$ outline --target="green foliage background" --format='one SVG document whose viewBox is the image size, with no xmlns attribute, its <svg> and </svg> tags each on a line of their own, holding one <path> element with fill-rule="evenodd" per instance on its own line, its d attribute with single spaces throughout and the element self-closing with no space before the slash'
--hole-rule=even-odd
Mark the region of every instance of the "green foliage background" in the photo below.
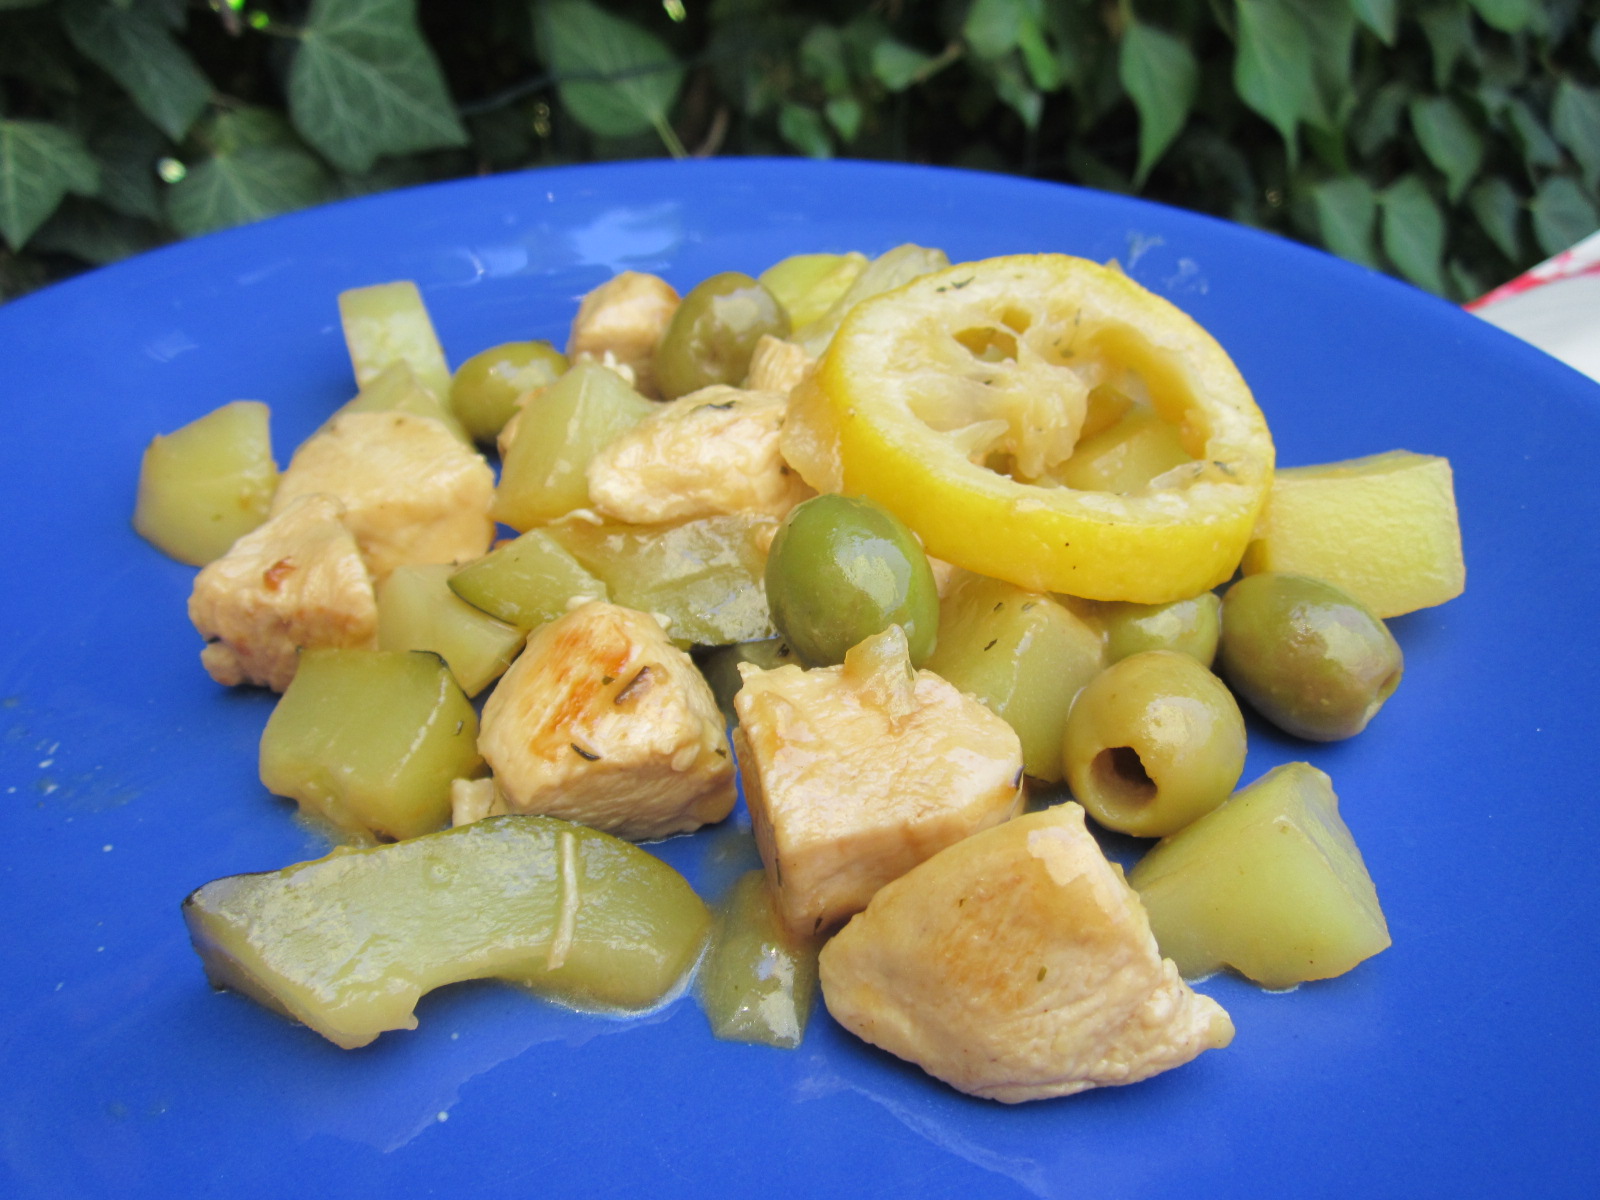
<svg viewBox="0 0 1600 1200">
<path fill-rule="evenodd" d="M 812 0 L 308 0 L 0 0 L 0 297 L 169 241 L 336 198 L 427 180 L 571 162 L 656 155 L 843 155 L 1008 171 L 1137 194 L 1290 234 L 1457 300 L 1474 296 L 1600 227 L 1600 0 L 883 0 L 869 5 Z"/>
</svg>

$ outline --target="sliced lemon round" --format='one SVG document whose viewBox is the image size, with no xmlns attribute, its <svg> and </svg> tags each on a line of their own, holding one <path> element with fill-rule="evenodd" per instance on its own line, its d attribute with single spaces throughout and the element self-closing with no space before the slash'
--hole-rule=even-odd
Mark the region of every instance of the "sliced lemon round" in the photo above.
<svg viewBox="0 0 1600 1200">
<path fill-rule="evenodd" d="M 828 483 L 885 504 L 918 533 L 931 555 L 1028 588 L 1096 599 L 1160 603 L 1197 594 L 1229 578 L 1242 555 L 1271 483 L 1275 453 L 1267 425 L 1239 371 L 1214 339 L 1189 317 L 1114 269 L 1063 254 L 1008 256 L 951 267 L 859 304 L 845 320 L 813 380 L 802 419 L 809 442 L 836 455 Z M 1068 461 L 1102 396 L 1148 408 L 1175 428 L 1190 459 L 1128 493 L 1072 489 L 1051 476 Z"/>
</svg>

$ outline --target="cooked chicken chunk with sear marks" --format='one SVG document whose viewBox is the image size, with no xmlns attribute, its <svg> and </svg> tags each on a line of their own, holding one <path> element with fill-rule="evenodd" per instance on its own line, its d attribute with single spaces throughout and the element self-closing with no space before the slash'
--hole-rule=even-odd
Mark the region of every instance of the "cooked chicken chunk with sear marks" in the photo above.
<svg viewBox="0 0 1600 1200">
<path fill-rule="evenodd" d="M 202 664 L 217 682 L 230 686 L 248 683 L 283 691 L 295 675 L 299 650 L 306 647 L 376 648 L 377 613 L 372 582 L 354 539 L 341 520 L 341 505 L 332 497 L 318 494 L 300 497 L 250 533 L 237 540 L 227 554 L 206 566 L 196 577 L 188 606 L 192 622 L 209 643 L 201 653 Z"/>
<path fill-rule="evenodd" d="M 887 886 L 821 951 L 820 974 L 828 1010 L 845 1028 L 967 1093 L 1009 1103 L 1072 1094 L 1092 1087 L 1133 1083 L 1189 1061 L 1207 1049 L 1225 1047 L 1233 1037 L 1232 1021 L 1216 1002 L 1191 990 L 1156 947 L 1141 902 L 1086 830 L 1082 807 L 1070 802 L 994 828 L 945 850 Z"/>
<path fill-rule="evenodd" d="M 653 616 L 601 601 L 590 601 L 532 633 L 525 650 L 495 688 L 484 708 L 479 745 L 508 811 L 558 816 L 636 841 L 663 837 L 726 818 L 735 800 L 734 771 L 726 744 L 723 720 L 708 685 L 686 653 L 674 646 Z"/>
<path fill-rule="evenodd" d="M 805 934 L 825 929 L 863 908 L 876 890 L 950 844 L 1013 816 L 1021 803 L 1022 756 L 1018 737 L 1002 719 L 931 672 L 911 669 L 904 632 L 895 625 L 851 650 L 844 665 L 806 671 L 792 664 L 765 671 L 747 663 L 739 665 L 743 685 L 733 701 L 740 720 L 735 737 L 746 802 L 778 907 L 788 927 Z"/>
<path fill-rule="evenodd" d="M 375 579 L 382 579 L 396 566 L 406 563 L 456 563 L 481 556 L 489 547 L 495 527 L 488 514 L 494 488 L 494 474 L 483 457 L 459 441 L 443 424 L 430 418 L 394 411 L 343 413 L 299 447 L 280 481 L 272 509 L 275 514 L 298 497 L 315 492 L 336 496 L 345 507 L 345 523 L 354 535 Z"/>
<path fill-rule="evenodd" d="M 659 395 L 654 372 L 654 354 L 681 300 L 675 289 L 660 277 L 626 270 L 587 294 L 582 301 L 570 333 L 566 354 L 573 362 L 585 356 L 602 362 L 609 353 L 617 363 L 630 367 L 634 377 L 631 381 L 640 393 L 653 398 Z"/>
</svg>

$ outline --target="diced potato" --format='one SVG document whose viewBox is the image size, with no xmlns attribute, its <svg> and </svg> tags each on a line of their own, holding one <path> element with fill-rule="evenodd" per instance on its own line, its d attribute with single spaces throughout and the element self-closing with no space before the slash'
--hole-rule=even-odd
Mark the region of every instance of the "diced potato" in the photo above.
<svg viewBox="0 0 1600 1200">
<path fill-rule="evenodd" d="M 270 445 L 268 406 L 256 401 L 237 401 L 223 406 L 168 435 L 155 437 L 143 456 L 133 523 L 136 531 L 171 557 L 192 565 L 201 566 L 222 556 L 236 539 L 260 525 L 268 515 L 279 476 Z"/>
<path fill-rule="evenodd" d="M 772 518 L 742 514 L 703 518 L 676 525 L 644 527 L 576 520 L 551 525 L 546 531 L 606 585 L 613 602 L 669 618 L 669 634 L 681 644 L 720 645 L 769 637 L 774 633 L 766 599 L 764 576 L 767 551 L 778 523 Z"/>
<path fill-rule="evenodd" d="M 1101 634 L 1049 595 L 1027 591 L 1002 581 L 962 571 L 941 599 L 937 645 L 924 666 L 962 691 L 974 695 L 1011 725 L 1021 739 L 1026 773 L 1051 783 L 1062 779 L 1062 733 L 1075 695 L 1105 665 Z"/>
<path fill-rule="evenodd" d="M 1180 832 L 1158 843 L 1130 873 L 1129 882 L 1141 894 L 1162 953 L 1175 961 L 1185 978 L 1200 978 L 1228 965 L 1268 988 L 1286 988 L 1303 981 L 1339 976 L 1392 943 L 1365 861 L 1338 812 L 1338 801 L 1327 775 L 1306 763 L 1292 763 L 1276 768 Z"/>
<path fill-rule="evenodd" d="M 762 870 L 745 873 L 717 908 L 707 957 L 700 974 L 700 999 L 716 1036 L 727 1040 L 762 1043 L 792 1049 L 801 1043 L 816 992 L 819 939 L 791 934 L 778 916 Z"/>
<path fill-rule="evenodd" d="M 1055 477 L 1066 486 L 1077 489 L 1125 493 L 1137 491 L 1168 470 L 1193 461 L 1183 447 L 1178 428 L 1147 409 L 1134 409 L 1114 424 L 1079 442 L 1071 457 L 1055 471 Z"/>
<path fill-rule="evenodd" d="M 359 836 L 395 839 L 412 837 L 435 830 L 449 820 L 451 781 L 477 774 L 483 765 L 476 748 L 478 717 L 441 659 L 434 653 L 315 649 L 304 652 L 293 680 L 269 718 L 260 747 L 260 780 L 270 792 L 297 800 L 305 810 Z"/>
<path fill-rule="evenodd" d="M 392 363 L 361 388 L 355 397 L 340 408 L 336 413 L 398 411 L 431 418 L 443 424 L 461 441 L 471 445 L 471 440 L 462 424 L 447 402 L 423 385 L 409 362 L 397 361 Z"/>
<path fill-rule="evenodd" d="M 942 250 L 906 243 L 886 251 L 855 273 L 844 290 L 822 314 L 803 326 L 795 324 L 792 340 L 801 345 L 814 358 L 820 358 L 845 317 L 860 301 L 904 285 L 914 279 L 949 266 L 949 259 Z"/>
<path fill-rule="evenodd" d="M 471 698 L 504 672 L 522 645 L 525 632 L 463 601 L 448 585 L 454 568 L 446 564 L 411 564 L 397 567 L 377 590 L 378 620 L 378 649 L 396 651 L 431 651 L 443 658 L 463 691 Z"/>
<path fill-rule="evenodd" d="M 1327 464 L 1277 470 L 1268 502 L 1241 565 L 1246 574 L 1270 571 L 1306 575 L 1332 583 L 1359 599 L 1381 619 L 1444 603 L 1464 591 L 1465 572 L 1451 467 L 1446 458 L 1400 451 Z"/>
<path fill-rule="evenodd" d="M 240 991 L 348 1049 L 368 1044 L 384 1031 L 416 1028 L 415 1003 L 428 990 L 462 980 L 492 978 L 517 983 L 543 995 L 580 1006 L 634 1011 L 655 1005 L 677 987 L 702 950 L 710 920 L 706 907 L 677 872 L 644 851 L 591 829 L 540 816 L 502 816 L 395 845 L 336 850 L 327 857 L 268 873 L 226 877 L 199 888 L 182 905 L 191 938 L 214 986 Z"/>
<path fill-rule="evenodd" d="M 476 561 L 458 569 L 450 576 L 449 587 L 456 595 L 479 610 L 527 632 L 567 612 L 574 600 L 607 599 L 606 585 L 587 570 L 563 546 L 542 529 L 534 529 L 497 548 Z"/>
<path fill-rule="evenodd" d="M 1216 1002 L 1191 990 L 1159 954 L 1137 898 L 1085 828 L 1083 809 L 1068 802 L 992 828 L 952 845 L 886 886 L 820 953 L 820 975 L 827 1008 L 843 1027 L 967 1093 L 1007 1103 L 1074 1094 L 1088 1088 L 1137 1082 L 1231 1043 L 1232 1021 Z"/>
<path fill-rule="evenodd" d="M 616 372 L 593 362 L 580 362 L 522 411 L 505 457 L 492 511 L 496 519 L 520 531 L 556 519 L 590 503 L 586 471 L 593 456 L 608 443 L 654 411 L 654 405 L 629 386 Z"/>
<path fill-rule="evenodd" d="M 338 297 L 344 335 L 358 386 L 364 389 L 397 361 L 410 364 L 419 382 L 443 402 L 450 396 L 451 374 L 433 325 L 415 282 L 398 281 L 347 290 Z"/>
<path fill-rule="evenodd" d="M 757 280 L 772 293 L 789 315 L 791 327 L 797 329 L 821 318 L 849 288 L 869 262 L 864 254 L 854 251 L 842 254 L 814 253 L 794 255 L 780 261 L 761 273 Z"/>
</svg>

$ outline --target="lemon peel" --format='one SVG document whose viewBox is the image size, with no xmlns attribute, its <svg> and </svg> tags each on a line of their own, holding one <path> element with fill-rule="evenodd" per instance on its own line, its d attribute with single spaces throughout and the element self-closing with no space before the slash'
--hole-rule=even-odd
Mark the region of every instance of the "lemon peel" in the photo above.
<svg viewBox="0 0 1600 1200">
<path fill-rule="evenodd" d="M 1232 576 L 1272 484 L 1274 450 L 1267 424 L 1236 367 L 1214 339 L 1181 310 L 1114 270 L 1070 255 L 1040 254 L 1002 257 L 950 267 L 859 303 L 847 314 L 817 372 L 797 396 L 796 428 L 784 434 L 811 447 L 813 483 L 870 497 L 892 510 L 917 533 L 931 555 L 1023 587 L 1094 599 L 1160 603 L 1196 595 Z M 1102 384 L 1147 397 L 1156 414 L 1173 425 L 1192 460 L 1126 494 L 1061 487 L 1049 473 L 1071 457 L 1091 408 L 1089 397 Z"/>
</svg>

